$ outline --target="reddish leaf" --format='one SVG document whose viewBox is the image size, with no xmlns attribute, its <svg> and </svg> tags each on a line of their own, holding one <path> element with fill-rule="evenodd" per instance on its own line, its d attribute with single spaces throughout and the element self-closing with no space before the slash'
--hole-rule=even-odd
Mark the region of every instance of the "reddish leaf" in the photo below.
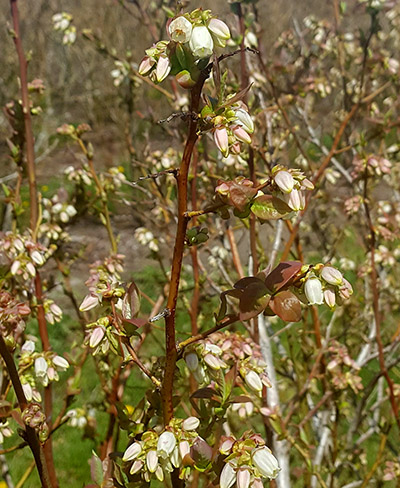
<svg viewBox="0 0 400 488">
<path fill-rule="evenodd" d="M 245 290 L 250 284 L 257 283 L 261 283 L 264 287 L 264 282 L 258 278 L 253 276 L 249 277 L 245 277 L 239 280 L 234 284 L 234 288 L 241 290 Z"/>
<path fill-rule="evenodd" d="M 268 288 L 273 291 L 277 291 L 286 285 L 289 285 L 291 280 L 296 276 L 302 267 L 302 263 L 295 261 L 290 261 L 286 262 L 283 262 L 273 269 L 270 273 L 265 280 L 265 283 Z"/>
<path fill-rule="evenodd" d="M 205 387 L 206 388 L 202 388 L 194 392 L 191 396 L 191 398 L 205 398 L 209 399 L 213 397 L 216 393 L 214 389 L 209 388 Z"/>
<path fill-rule="evenodd" d="M 240 395 L 235 397 L 230 400 L 230 403 L 246 403 L 253 402 L 253 400 L 249 397 L 245 395 Z"/>
<path fill-rule="evenodd" d="M 258 192 L 253 188 L 245 185 L 241 185 L 234 183 L 230 189 L 230 201 L 232 205 L 240 211 L 244 211 L 247 205 L 256 194 Z"/>
<path fill-rule="evenodd" d="M 300 302 L 297 298 L 292 292 L 286 290 L 279 293 L 272 297 L 269 303 L 269 306 L 274 313 L 283 320 L 287 322 L 297 322 L 301 320 L 301 307 Z"/>
<path fill-rule="evenodd" d="M 122 314 L 125 319 L 130 319 L 134 317 L 139 313 L 140 305 L 140 296 L 139 289 L 133 281 L 129 287 L 122 302 Z"/>
<path fill-rule="evenodd" d="M 240 320 L 248 320 L 256 316 L 263 311 L 268 304 L 270 297 L 268 290 L 266 286 L 262 281 L 255 278 L 256 281 L 250 282 L 243 291 L 240 297 L 239 307 L 240 313 Z"/>
</svg>

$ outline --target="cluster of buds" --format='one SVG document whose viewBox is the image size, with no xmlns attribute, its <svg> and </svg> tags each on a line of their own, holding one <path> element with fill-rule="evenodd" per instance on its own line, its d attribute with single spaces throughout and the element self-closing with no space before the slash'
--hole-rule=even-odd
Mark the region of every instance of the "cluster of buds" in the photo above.
<svg viewBox="0 0 400 488">
<path fill-rule="evenodd" d="M 124 173 L 124 169 L 122 166 L 112 167 L 108 169 L 107 173 L 100 173 L 100 181 L 103 189 L 107 192 L 114 192 L 122 186 L 126 181 L 126 177 Z"/>
<path fill-rule="evenodd" d="M 198 383 L 203 384 L 211 380 L 219 370 L 226 371 L 230 370 L 233 366 L 238 365 L 238 369 L 243 382 L 253 392 L 259 394 L 262 390 L 264 385 L 270 387 L 270 382 L 265 371 L 265 364 L 263 360 L 259 346 L 250 339 L 243 336 L 238 333 L 233 333 L 226 331 L 217 333 L 210 335 L 205 341 L 199 341 L 193 348 L 188 348 L 185 354 L 185 361 L 188 368 L 195 378 Z"/>
<path fill-rule="evenodd" d="M 130 70 L 130 66 L 127 62 L 123 62 L 121 61 L 117 60 L 113 63 L 115 64 L 115 68 L 111 71 L 111 75 L 114 80 L 113 83 L 116 87 L 120 86 L 124 80 L 128 77 Z"/>
<path fill-rule="evenodd" d="M 390 174 L 392 167 L 392 163 L 387 159 L 381 156 L 371 155 L 367 157 L 360 157 L 358 154 L 353 160 L 353 170 L 351 173 L 352 178 L 355 180 L 361 177 L 361 179 L 367 170 L 369 176 L 376 176 L 380 177 L 386 174 Z"/>
<path fill-rule="evenodd" d="M 54 25 L 53 26 L 56 31 L 61 31 L 63 34 L 63 44 L 67 45 L 68 44 L 73 44 L 76 40 L 76 28 L 72 24 L 73 19 L 71 15 L 65 12 L 61 12 L 53 15 L 52 20 Z"/>
<path fill-rule="evenodd" d="M 8 232 L 4 234 L 0 234 L 0 246 L 2 250 L 2 255 L 8 260 L 11 275 L 25 282 L 35 277 L 37 268 L 43 265 L 48 257 L 48 251 L 45 247 L 38 243 L 33 241 L 30 237 L 15 234 Z"/>
<path fill-rule="evenodd" d="M 156 83 L 162 82 L 170 73 L 175 75 L 177 82 L 183 87 L 188 89 L 193 87 L 196 83 L 201 70 L 205 68 L 216 47 L 225 47 L 227 40 L 231 38 L 228 26 L 222 21 L 212 16 L 210 10 L 197 9 L 189 13 L 178 16 L 168 23 L 167 28 L 168 35 L 170 40 L 161 40 L 145 51 L 146 55 L 140 64 L 138 69 L 139 75 L 148 76 Z"/>
<path fill-rule="evenodd" d="M 23 371 L 21 378 L 25 395 L 28 401 L 35 397 L 39 401 L 37 393 L 33 389 L 39 384 L 45 387 L 51 382 L 59 380 L 58 372 L 65 371 L 69 368 L 69 362 L 64 358 L 51 351 L 42 352 L 42 353 L 35 352 L 35 343 L 28 339 L 21 348 L 19 366 L 20 370 Z"/>
<path fill-rule="evenodd" d="M 54 195 L 51 199 L 43 198 L 42 201 L 44 209 L 43 208 L 42 218 L 47 221 L 51 222 L 53 221 L 58 222 L 64 224 L 68 223 L 77 213 L 75 207 L 71 205 L 67 202 L 60 202 L 58 195 Z"/>
<path fill-rule="evenodd" d="M 25 321 L 31 312 L 30 308 L 27 304 L 19 302 L 15 297 L 5 290 L 0 290 L 0 332 L 8 345 L 15 348 L 15 341 L 14 334 L 17 336 L 21 334 L 25 327 Z"/>
<path fill-rule="evenodd" d="M 146 165 L 154 170 L 158 172 L 168 170 L 178 165 L 181 158 L 181 156 L 174 148 L 170 147 L 163 151 L 157 150 L 150 153 L 146 158 Z"/>
<path fill-rule="evenodd" d="M 43 309 L 44 307 L 46 321 L 51 324 L 53 324 L 56 322 L 60 322 L 62 318 L 63 313 L 62 310 L 53 300 L 49 299 L 45 299 L 43 303 Z"/>
<path fill-rule="evenodd" d="M 142 245 L 146 247 L 152 251 L 152 252 L 157 253 L 159 252 L 159 247 L 158 243 L 159 243 L 158 239 L 153 235 L 153 233 L 144 227 L 140 227 L 135 230 L 134 236 L 135 234 L 135 239 Z"/>
<path fill-rule="evenodd" d="M 78 408 L 72 409 L 67 412 L 66 416 L 69 420 L 68 424 L 72 427 L 83 429 L 89 424 L 94 422 L 95 418 L 95 410 L 90 408 L 89 412 L 82 408 Z"/>
<path fill-rule="evenodd" d="M 273 184 L 273 192 L 276 197 L 282 200 L 294 211 L 304 210 L 305 206 L 305 198 L 302 192 L 306 190 L 310 191 L 314 189 L 314 186 L 312 182 L 306 178 L 302 171 L 298 169 L 290 169 L 280 165 L 277 165 L 272 168 L 271 177 Z"/>
<path fill-rule="evenodd" d="M 73 166 L 69 166 L 63 171 L 69 181 L 71 181 L 81 186 L 91 186 L 93 182 L 93 177 L 87 164 L 83 164 L 82 168 L 76 168 Z"/>
<path fill-rule="evenodd" d="M 229 99 L 221 109 L 214 109 L 208 105 L 204 107 L 201 113 L 201 118 L 207 125 L 211 125 L 214 141 L 219 150 L 225 158 L 230 154 L 239 155 L 241 152 L 241 143 L 251 144 L 251 135 L 254 131 L 254 124 L 247 107 L 243 102 L 236 103 L 231 106 L 225 106 L 229 103 Z"/>
<path fill-rule="evenodd" d="M 310 268 L 311 267 L 307 267 L 308 270 L 302 280 L 304 284 L 303 290 L 309 305 L 319 305 L 325 302 L 330 308 L 334 308 L 337 301 L 342 301 L 350 298 L 353 292 L 351 284 L 345 279 L 340 271 L 332 266 L 328 265 L 318 264 Z"/>
<path fill-rule="evenodd" d="M 43 442 L 47 439 L 49 432 L 49 428 L 46 422 L 46 416 L 42 409 L 41 405 L 37 403 L 30 403 L 27 407 L 22 413 L 21 417 L 23 422 L 28 426 L 33 429 L 38 433 L 39 441 Z"/>
<path fill-rule="evenodd" d="M 242 438 L 237 440 L 233 436 L 221 438 L 221 441 L 219 450 L 221 454 L 226 456 L 225 463 L 220 475 L 220 488 L 230 488 L 236 483 L 237 488 L 263 488 L 263 478 L 272 479 L 276 478 L 280 470 L 277 460 L 269 449 L 265 444 L 264 440 L 257 434 L 245 433 Z"/>
<path fill-rule="evenodd" d="M 327 353 L 330 359 L 327 365 L 327 370 L 331 376 L 331 382 L 334 387 L 339 390 L 342 390 L 350 386 L 355 393 L 357 394 L 363 389 L 362 380 L 358 373 L 360 368 L 354 360 L 350 356 L 346 346 L 343 345 L 334 340 L 331 340 Z"/>
<path fill-rule="evenodd" d="M 139 474 L 146 482 L 150 482 L 153 477 L 157 478 L 161 483 L 169 473 L 171 473 L 175 468 L 180 470 L 180 479 L 187 479 L 190 474 L 191 467 L 199 462 L 199 451 L 204 451 L 205 444 L 211 452 L 207 464 L 209 463 L 212 451 L 209 445 L 202 439 L 198 435 L 196 431 L 200 423 L 199 419 L 195 417 L 190 417 L 184 420 L 182 419 L 173 419 L 163 432 L 159 433 L 154 430 L 144 432 L 139 440 L 137 440 L 130 444 L 122 456 L 122 461 L 126 463 L 131 475 Z M 200 444 L 202 449 L 198 448 Z"/>
<path fill-rule="evenodd" d="M 86 325 L 86 333 L 85 344 L 90 346 L 93 350 L 93 355 L 100 354 L 105 354 L 111 349 L 118 352 L 118 343 L 115 334 L 115 329 L 108 317 L 100 317 L 97 321 Z"/>
<path fill-rule="evenodd" d="M 120 274 L 123 270 L 123 260 L 125 256 L 121 254 L 117 254 L 109 257 L 105 258 L 103 262 L 97 261 L 90 266 L 90 277 L 85 284 L 89 289 L 90 293 L 85 297 L 80 306 L 80 311 L 85 312 L 95 307 L 104 300 L 108 300 L 112 298 L 120 298 L 126 293 L 120 282 Z"/>
</svg>

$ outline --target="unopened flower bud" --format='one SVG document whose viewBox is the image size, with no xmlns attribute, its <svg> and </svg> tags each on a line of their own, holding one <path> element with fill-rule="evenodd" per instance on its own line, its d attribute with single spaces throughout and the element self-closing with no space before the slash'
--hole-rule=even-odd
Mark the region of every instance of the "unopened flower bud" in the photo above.
<svg viewBox="0 0 400 488">
<path fill-rule="evenodd" d="M 163 81 L 168 75 L 171 69 L 171 63 L 168 57 L 164 55 L 161 55 L 157 63 L 156 72 L 156 79 L 159 83 Z"/>
<path fill-rule="evenodd" d="M 284 200 L 291 209 L 295 211 L 303 210 L 305 206 L 305 200 L 303 194 L 298 190 L 294 189 L 289 193 L 283 194 Z"/>
<path fill-rule="evenodd" d="M 174 449 L 176 445 L 176 439 L 173 433 L 168 431 L 164 431 L 160 436 L 158 440 L 157 447 L 157 452 L 161 457 L 165 458 L 169 456 L 172 452 Z"/>
<path fill-rule="evenodd" d="M 158 456 L 156 451 L 154 450 L 149 450 L 146 456 L 146 461 L 147 467 L 150 473 L 154 473 L 156 470 L 158 466 Z"/>
<path fill-rule="evenodd" d="M 230 438 L 225 439 L 220 446 L 219 450 L 221 454 L 227 455 L 230 454 L 231 450 L 232 447 L 235 441 L 232 437 L 228 437 Z"/>
<path fill-rule="evenodd" d="M 35 348 L 35 344 L 33 341 L 29 340 L 28 340 L 22 345 L 21 350 L 21 352 L 31 353 L 34 352 Z"/>
<path fill-rule="evenodd" d="M 322 285 L 319 279 L 315 276 L 310 276 L 305 283 L 304 287 L 304 291 L 308 301 L 311 306 L 317 304 L 319 305 L 323 303 L 323 296 Z"/>
<path fill-rule="evenodd" d="M 90 337 L 89 344 L 90 348 L 94 348 L 98 346 L 102 340 L 105 334 L 104 328 L 100 327 L 96 327 L 93 331 Z"/>
<path fill-rule="evenodd" d="M 325 303 L 331 308 L 332 308 L 335 306 L 336 300 L 336 296 L 335 292 L 331 289 L 327 289 L 323 291 Z"/>
<path fill-rule="evenodd" d="M 211 368 L 217 371 L 218 370 L 222 367 L 218 358 L 211 354 L 207 354 L 204 358 L 205 363 Z"/>
<path fill-rule="evenodd" d="M 284 171 L 278 171 L 274 177 L 274 180 L 277 186 L 285 193 L 289 193 L 293 190 L 294 186 L 294 180 L 292 175 L 287 171 L 282 170 Z"/>
<path fill-rule="evenodd" d="M 12 275 L 15 276 L 20 268 L 21 264 L 20 261 L 16 260 L 18 261 L 14 261 L 12 265 L 10 270 Z"/>
<path fill-rule="evenodd" d="M 232 131 L 236 139 L 242 142 L 249 144 L 251 143 L 251 138 L 244 128 L 238 125 L 232 128 Z"/>
<path fill-rule="evenodd" d="M 251 478 L 249 469 L 246 467 L 241 467 L 237 472 L 236 478 L 237 488 L 248 488 L 250 483 L 250 478 Z"/>
<path fill-rule="evenodd" d="M 249 371 L 245 376 L 245 381 L 248 386 L 253 390 L 257 392 L 258 392 L 262 391 L 263 385 L 261 380 L 258 374 L 254 371 Z"/>
<path fill-rule="evenodd" d="M 35 263 L 36 264 L 40 266 L 44 264 L 44 259 L 42 255 L 39 251 L 35 250 L 31 253 L 31 257 L 32 259 Z"/>
<path fill-rule="evenodd" d="M 188 441 L 181 441 L 179 444 L 179 452 L 182 459 L 188 454 L 190 453 L 190 446 Z"/>
<path fill-rule="evenodd" d="M 179 16 L 170 23 L 168 28 L 170 36 L 172 40 L 177 42 L 184 43 L 189 42 L 192 34 L 192 23 L 183 16 Z"/>
<path fill-rule="evenodd" d="M 57 366 L 60 369 L 65 370 L 69 368 L 69 362 L 64 358 L 60 356 L 56 355 L 52 360 L 53 364 Z"/>
<path fill-rule="evenodd" d="M 209 31 L 216 37 L 217 37 L 219 41 L 224 41 L 228 40 L 231 36 L 229 28 L 224 22 L 219 19 L 213 18 L 209 21 L 207 28 L 208 27 Z"/>
<path fill-rule="evenodd" d="M 29 262 L 26 264 L 26 268 L 29 274 L 33 277 L 35 277 L 36 273 L 36 270 L 34 266 L 31 262 Z"/>
<path fill-rule="evenodd" d="M 220 150 L 224 157 L 227 157 L 229 153 L 229 147 L 228 134 L 226 128 L 222 126 L 218 127 L 214 130 L 214 140 L 217 147 Z"/>
<path fill-rule="evenodd" d="M 200 423 L 200 420 L 197 418 L 193 416 L 184 420 L 183 424 L 182 425 L 183 430 L 188 431 L 192 431 L 196 430 Z"/>
<path fill-rule="evenodd" d="M 194 372 L 197 368 L 199 364 L 199 362 L 197 354 L 193 352 L 190 353 L 185 355 L 185 361 L 189 370 L 192 372 Z"/>
<path fill-rule="evenodd" d="M 182 88 L 188 89 L 192 88 L 196 83 L 197 82 L 192 79 L 190 71 L 185 70 L 181 70 L 175 77 L 180 86 L 184 87 Z"/>
<path fill-rule="evenodd" d="M 163 482 L 164 478 L 164 472 L 161 466 L 158 466 L 156 470 L 155 474 L 157 478 L 160 482 Z"/>
<path fill-rule="evenodd" d="M 230 488 L 235 483 L 236 479 L 236 473 L 231 464 L 227 463 L 224 467 L 221 472 L 220 479 L 220 488 Z"/>
<path fill-rule="evenodd" d="M 260 447 L 262 448 L 255 449 L 252 453 L 252 458 L 253 464 L 258 470 L 262 476 L 270 479 L 274 479 L 279 474 L 280 468 L 277 460 L 275 457 L 267 447 Z"/>
<path fill-rule="evenodd" d="M 189 46 L 191 50 L 193 55 L 198 58 L 206 58 L 211 56 L 213 51 L 213 40 L 209 31 L 206 26 L 197 26 L 193 28 L 191 37 L 189 42 Z"/>
<path fill-rule="evenodd" d="M 137 458 L 141 452 L 142 450 L 141 444 L 139 442 L 135 442 L 129 446 L 124 453 L 122 459 L 125 462 L 131 461 Z"/>
<path fill-rule="evenodd" d="M 93 308 L 98 305 L 99 301 L 98 295 L 90 294 L 85 297 L 80 306 L 79 309 L 81 312 L 85 312 Z"/>
<path fill-rule="evenodd" d="M 40 356 L 41 357 L 36 358 L 34 365 L 35 373 L 36 376 L 40 378 L 45 376 L 48 368 L 48 366 L 47 362 L 44 357 Z"/>
<path fill-rule="evenodd" d="M 343 276 L 341 272 L 335 268 L 331 266 L 324 266 L 321 272 L 321 276 L 328 284 L 339 286 L 343 284 Z"/>
<path fill-rule="evenodd" d="M 138 473 L 142 469 L 144 464 L 142 460 L 135 460 L 132 464 L 132 465 L 129 472 L 133 475 L 134 474 Z"/>
<path fill-rule="evenodd" d="M 252 119 L 249 113 L 245 110 L 241 108 L 235 110 L 235 114 L 237 119 L 238 124 L 243 126 L 248 133 L 253 133 L 254 129 L 254 124 Z"/>
<path fill-rule="evenodd" d="M 145 56 L 141 62 L 138 68 L 138 73 L 143 76 L 147 75 L 151 70 L 155 64 L 155 60 L 149 56 Z"/>
</svg>

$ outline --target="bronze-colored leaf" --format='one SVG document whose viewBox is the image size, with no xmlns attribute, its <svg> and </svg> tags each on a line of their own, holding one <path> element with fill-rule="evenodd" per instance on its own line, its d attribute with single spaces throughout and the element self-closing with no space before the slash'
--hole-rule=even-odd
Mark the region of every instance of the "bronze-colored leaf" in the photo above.
<svg viewBox="0 0 400 488">
<path fill-rule="evenodd" d="M 301 320 L 301 307 L 300 302 L 296 296 L 292 292 L 285 290 L 273 296 L 269 302 L 269 306 L 274 313 L 283 320 L 287 322 L 297 322 Z"/>
<path fill-rule="evenodd" d="M 241 294 L 240 299 L 239 305 L 240 315 L 239 313 L 240 320 L 248 320 L 255 317 L 265 309 L 268 304 L 270 297 L 268 290 L 266 286 L 262 281 L 256 278 L 253 282 L 248 284 Z"/>
<path fill-rule="evenodd" d="M 265 280 L 265 283 L 269 290 L 277 291 L 286 285 L 290 285 L 291 280 L 296 276 L 302 267 L 302 263 L 295 261 L 289 261 L 285 262 L 282 262 L 271 271 Z"/>
</svg>

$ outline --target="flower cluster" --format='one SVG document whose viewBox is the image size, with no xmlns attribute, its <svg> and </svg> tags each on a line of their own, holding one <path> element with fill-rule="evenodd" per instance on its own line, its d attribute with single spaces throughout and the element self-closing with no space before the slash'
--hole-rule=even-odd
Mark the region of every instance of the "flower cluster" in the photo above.
<svg viewBox="0 0 400 488">
<path fill-rule="evenodd" d="M 227 41 L 230 37 L 229 27 L 219 19 L 212 17 L 210 10 L 197 9 L 189 13 L 176 17 L 168 24 L 167 29 L 170 41 L 161 40 L 145 51 L 146 55 L 140 64 L 138 69 L 139 75 L 148 76 L 156 83 L 162 82 L 170 73 L 175 75 L 177 81 L 183 88 L 190 88 L 195 85 L 201 71 L 207 64 L 216 47 L 225 47 Z"/>
<path fill-rule="evenodd" d="M 263 478 L 272 479 L 276 478 L 280 470 L 277 459 L 273 455 L 270 450 L 265 444 L 264 440 L 257 434 L 245 433 L 240 439 L 236 440 L 233 436 L 221 438 L 221 441 L 219 450 L 221 454 L 226 456 L 225 463 L 220 475 L 220 488 L 229 488 L 236 483 L 236 488 L 263 488 Z"/>
<path fill-rule="evenodd" d="M 29 306 L 27 304 L 19 302 L 15 297 L 5 290 L 0 290 L 0 331 L 3 337 L 8 341 L 8 338 L 14 346 L 14 339 L 12 334 L 18 335 L 23 332 L 25 325 L 25 320 L 31 311 Z"/>
<path fill-rule="evenodd" d="M 292 210 L 297 211 L 305 209 L 305 199 L 302 191 L 308 190 L 309 191 L 314 189 L 314 186 L 312 182 L 306 178 L 302 171 L 298 169 L 290 169 L 280 165 L 277 165 L 272 168 L 272 176 L 274 195 L 285 202 Z"/>
<path fill-rule="evenodd" d="M 58 195 L 54 195 L 51 199 L 43 198 L 42 201 L 43 206 L 42 221 L 39 228 L 39 236 L 45 236 L 49 239 L 55 241 L 59 240 L 66 241 L 70 239 L 68 233 L 63 230 L 63 226 L 67 224 L 77 213 L 77 211 L 74 206 L 65 201 L 61 202 Z"/>
<path fill-rule="evenodd" d="M 136 229 L 134 234 L 136 239 L 141 245 L 146 246 L 152 251 L 156 253 L 159 251 L 158 239 L 147 229 L 144 227 L 140 227 Z"/>
<path fill-rule="evenodd" d="M 375 155 L 371 155 L 363 158 L 358 155 L 356 155 L 353 160 L 353 170 L 351 174 L 354 181 L 359 178 L 363 178 L 366 170 L 369 176 L 376 176 L 381 177 L 386 174 L 391 174 L 392 163 L 387 159 L 383 157 Z"/>
<path fill-rule="evenodd" d="M 259 395 L 264 385 L 270 387 L 270 382 L 265 371 L 265 364 L 263 361 L 259 346 L 253 342 L 250 338 L 246 338 L 238 333 L 233 333 L 226 331 L 212 334 L 205 340 L 199 342 L 191 348 L 187 348 L 185 355 L 186 364 L 198 383 L 203 384 L 209 382 L 219 370 L 227 371 L 237 364 L 242 382 L 252 391 Z"/>
<path fill-rule="evenodd" d="M 202 122 L 211 125 L 214 141 L 217 147 L 225 158 L 230 154 L 235 154 L 237 155 L 241 153 L 241 143 L 251 144 L 251 135 L 254 131 L 254 124 L 247 107 L 242 101 L 229 106 L 229 98 L 222 108 L 213 108 L 206 104 L 201 113 Z"/>
<path fill-rule="evenodd" d="M 327 369 L 331 376 L 331 382 L 334 387 L 339 390 L 342 390 L 350 386 L 357 395 L 363 388 L 361 377 L 358 375 L 359 367 L 355 361 L 351 358 L 346 347 L 335 340 L 331 340 L 327 353 L 330 359 L 327 365 Z"/>
<path fill-rule="evenodd" d="M 149 482 L 154 477 L 161 481 L 163 481 L 167 473 L 171 473 L 177 467 L 180 471 L 180 479 L 187 479 L 190 474 L 191 467 L 196 461 L 196 447 L 201 443 L 207 444 L 204 440 L 199 437 L 196 430 L 201 422 L 195 417 L 190 417 L 185 419 L 173 419 L 163 432 L 159 433 L 155 430 L 147 431 L 143 433 L 140 440 L 135 440 L 125 451 L 122 457 L 122 461 L 126 463 L 132 476 L 139 472 L 144 481 Z"/>
<path fill-rule="evenodd" d="M 34 400 L 41 401 L 41 396 L 37 389 L 38 384 L 45 387 L 51 382 L 59 380 L 58 372 L 67 370 L 69 366 L 68 361 L 64 358 L 51 351 L 42 352 L 42 353 L 35 352 L 35 343 L 29 339 L 21 346 L 19 365 L 22 386 L 26 397 L 28 401 Z"/>
<path fill-rule="evenodd" d="M 65 12 L 54 14 L 52 18 L 55 30 L 63 32 L 63 44 L 67 45 L 68 44 L 73 44 L 76 40 L 76 28 L 71 24 L 73 19 L 71 15 Z"/>
<path fill-rule="evenodd" d="M 45 247 L 38 243 L 33 241 L 31 237 L 13 234 L 11 231 L 4 234 L 0 234 L 0 247 L 2 250 L 2 256 L 4 256 L 9 263 L 11 275 L 25 282 L 32 279 L 36 274 L 36 268 L 41 267 L 45 262 L 48 257 L 49 252 Z"/>
<path fill-rule="evenodd" d="M 2 421 L 0 424 L 0 445 L 3 445 L 4 439 L 6 437 L 11 437 L 13 433 L 12 429 L 9 426 L 8 421 Z"/>
<path fill-rule="evenodd" d="M 328 265 L 319 264 L 312 267 L 308 267 L 306 274 L 302 279 L 304 286 L 303 290 L 309 305 L 319 305 L 325 303 L 331 308 L 335 307 L 337 301 L 349 299 L 353 292 L 351 284 L 345 279 L 340 271 L 332 266 Z"/>
<path fill-rule="evenodd" d="M 80 311 L 87 311 L 95 307 L 104 300 L 108 300 L 112 298 L 120 298 L 126 293 L 120 282 L 120 274 L 123 270 L 123 263 L 124 255 L 120 254 L 116 254 L 109 257 L 105 258 L 103 262 L 97 261 L 90 266 L 90 277 L 85 284 L 89 289 L 90 293 L 85 297 L 80 306 Z"/>
</svg>

